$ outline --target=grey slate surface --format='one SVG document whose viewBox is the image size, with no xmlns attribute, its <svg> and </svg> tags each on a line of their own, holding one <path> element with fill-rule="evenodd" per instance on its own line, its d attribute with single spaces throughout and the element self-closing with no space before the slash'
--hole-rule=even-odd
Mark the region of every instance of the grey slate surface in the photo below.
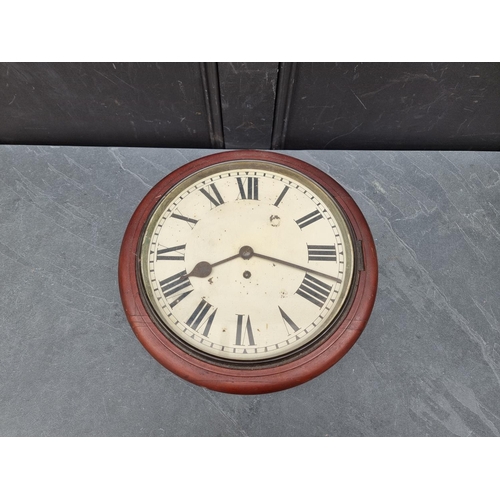
<svg viewBox="0 0 500 500">
<path fill-rule="evenodd" d="M 123 234 L 135 207 L 157 181 L 186 162 L 216 151 L 212 150 L 0 146 L 0 389 L 0 436 L 499 436 L 500 424 L 500 153 L 452 152 L 287 151 L 327 172 L 349 191 L 365 215 L 375 239 L 379 258 L 379 288 L 374 310 L 365 331 L 350 352 L 329 371 L 302 386 L 268 395 L 238 396 L 213 392 L 187 383 L 160 366 L 137 341 L 122 310 L 117 281 L 117 260 Z"/>
</svg>

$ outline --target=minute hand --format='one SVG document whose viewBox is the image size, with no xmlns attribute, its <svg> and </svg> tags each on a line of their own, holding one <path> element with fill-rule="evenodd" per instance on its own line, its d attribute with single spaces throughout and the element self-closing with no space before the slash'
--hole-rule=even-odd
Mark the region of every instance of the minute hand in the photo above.
<svg viewBox="0 0 500 500">
<path fill-rule="evenodd" d="M 313 273 L 319 276 L 325 277 L 338 283 L 342 283 L 342 280 L 336 277 L 299 265 L 292 263 L 273 257 L 268 256 L 254 252 L 253 256 L 257 257 L 282 264 L 291 267 L 308 272 Z"/>
</svg>

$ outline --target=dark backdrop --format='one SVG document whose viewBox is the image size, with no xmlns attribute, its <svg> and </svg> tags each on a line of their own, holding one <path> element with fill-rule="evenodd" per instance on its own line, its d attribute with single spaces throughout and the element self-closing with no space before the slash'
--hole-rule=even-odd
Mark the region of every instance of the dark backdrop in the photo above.
<svg viewBox="0 0 500 500">
<path fill-rule="evenodd" d="M 127 146 L 192 148 L 327 149 L 500 150 L 500 63 L 0 63 L 0 143 L 15 144 Z"/>
</svg>

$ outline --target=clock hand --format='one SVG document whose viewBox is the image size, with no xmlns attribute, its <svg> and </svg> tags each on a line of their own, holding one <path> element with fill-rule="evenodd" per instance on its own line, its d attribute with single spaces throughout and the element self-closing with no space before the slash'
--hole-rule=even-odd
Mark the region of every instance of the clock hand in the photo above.
<svg viewBox="0 0 500 500">
<path fill-rule="evenodd" d="M 215 263 L 211 264 L 205 261 L 198 262 L 191 271 L 185 275 L 186 279 L 190 277 L 197 277 L 201 278 L 208 277 L 211 273 L 213 268 L 219 265 L 235 259 L 241 257 L 245 260 L 249 259 L 253 256 L 281 264 L 318 275 L 340 283 L 342 282 L 339 278 L 308 268 L 273 257 L 268 256 L 254 252 L 250 246 L 244 246 L 240 249 L 239 253 L 227 258 L 221 260 Z"/>
<path fill-rule="evenodd" d="M 253 254 L 253 249 L 248 246 L 243 246 L 240 250 L 238 254 L 232 256 L 221 260 L 215 263 L 211 264 L 205 261 L 201 261 L 195 265 L 191 272 L 184 275 L 184 279 L 191 277 L 197 277 L 201 278 L 208 277 L 211 273 L 213 268 L 219 265 L 235 259 L 238 257 L 242 257 L 243 259 L 248 260 Z"/>
<path fill-rule="evenodd" d="M 207 277 L 211 274 L 213 267 L 229 261 L 239 257 L 239 254 L 237 254 L 212 264 L 205 261 L 201 261 L 195 265 L 191 272 L 185 275 L 185 278 L 193 277 L 197 277 L 202 278 Z"/>
<path fill-rule="evenodd" d="M 295 264 L 276 258 L 257 253 L 253 252 L 252 254 L 253 256 L 282 264 L 304 271 L 315 274 L 319 276 L 325 277 L 338 283 L 341 283 L 341 279 L 306 267 Z"/>
</svg>

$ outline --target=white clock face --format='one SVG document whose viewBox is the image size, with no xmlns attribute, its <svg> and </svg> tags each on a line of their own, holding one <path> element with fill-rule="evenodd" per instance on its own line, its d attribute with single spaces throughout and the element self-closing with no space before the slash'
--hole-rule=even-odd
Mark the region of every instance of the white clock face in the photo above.
<svg viewBox="0 0 500 500">
<path fill-rule="evenodd" d="M 141 277 L 147 297 L 160 321 L 172 334 L 199 351 L 225 360 L 244 361 L 271 360 L 301 348 L 325 331 L 338 315 L 347 297 L 353 278 L 353 246 L 348 228 L 336 204 L 322 188 L 299 173 L 286 167 L 265 161 L 238 160 L 219 164 L 200 171 L 179 183 L 158 204 L 147 225 L 141 245 Z"/>
</svg>

